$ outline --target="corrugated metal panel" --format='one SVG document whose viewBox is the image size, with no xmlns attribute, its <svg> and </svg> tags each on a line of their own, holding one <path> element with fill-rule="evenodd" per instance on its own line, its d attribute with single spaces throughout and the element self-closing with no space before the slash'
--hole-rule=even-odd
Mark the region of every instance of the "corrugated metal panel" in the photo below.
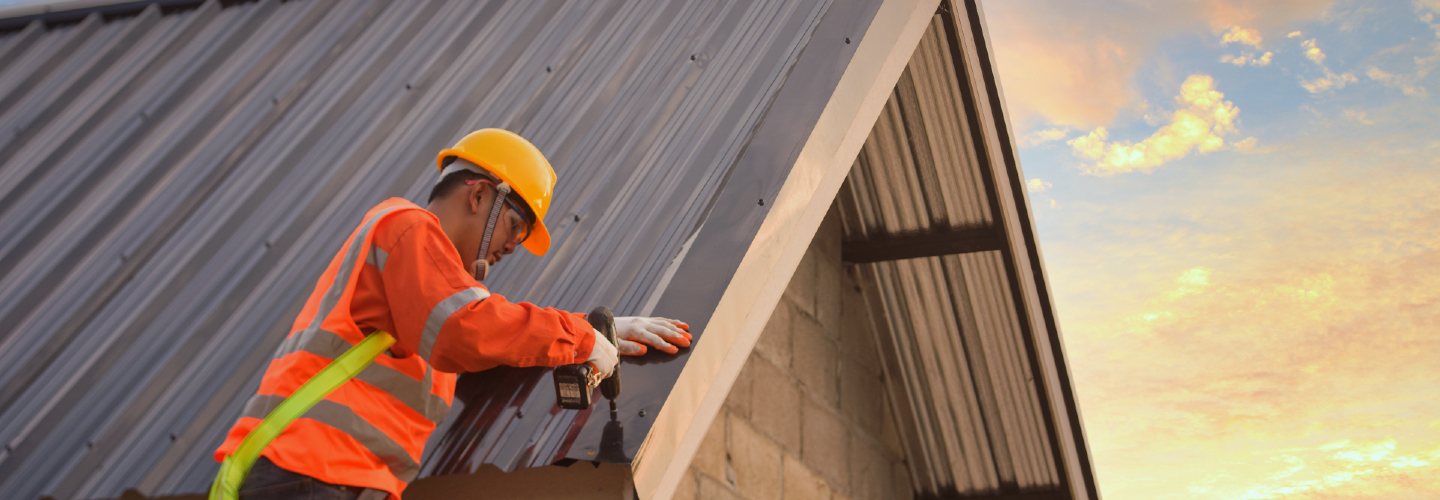
<svg viewBox="0 0 1440 500">
<path fill-rule="evenodd" d="M 865 145 L 848 180 L 847 189 L 867 194 L 856 199 L 847 219 L 848 239 L 877 239 L 896 235 L 922 233 L 947 229 L 990 226 L 994 220 L 977 168 L 965 168 L 976 163 L 974 145 L 962 140 L 943 140 L 931 138 L 967 138 L 971 136 L 970 126 L 963 114 L 962 96 L 940 16 L 936 16 L 897 85 L 895 96 L 890 100 Z"/>
<path fill-rule="evenodd" d="M 242 3 L 204 2 L 192 9 L 148 8 L 122 17 L 92 14 L 77 22 L 46 27 L 41 19 L 0 37 L 0 262 L 0 415 L 0 490 L 13 497 L 113 495 L 129 487 L 151 494 L 201 491 L 216 468 L 208 456 L 240 409 L 321 268 L 367 207 L 389 195 L 420 199 L 434 180 L 433 153 L 470 129 L 499 125 L 522 132 L 547 152 L 562 178 L 550 216 L 555 243 L 548 258 L 509 258 L 488 283 L 500 293 L 579 311 L 604 303 L 621 313 L 674 314 L 659 297 L 672 287 L 668 277 L 723 198 L 721 188 L 741 181 L 762 200 L 780 188 L 789 162 L 735 176 L 734 166 L 830 2 L 823 0 L 744 2 L 263 1 Z M 587 414 L 554 411 L 548 374 L 515 369 L 462 379 L 467 392 L 426 464 L 427 473 L 472 469 L 484 462 L 510 467 L 596 457 L 601 421 L 586 428 Z M 643 387 L 646 370 L 684 362 L 655 355 L 627 367 L 628 412 L 657 411 L 674 379 Z M 703 242 L 706 252 L 742 252 L 767 209 L 747 198 L 745 223 Z M 629 421 L 617 460 L 633 455 L 650 424 L 641 416 Z M 806 51 L 844 68 L 850 51 Z M 713 282 L 682 284 L 723 289 L 728 278 L 721 262 Z M 510 380 L 504 393 L 483 390 L 502 380 Z M 828 94 L 817 93 L 816 116 Z"/>
<path fill-rule="evenodd" d="M 1063 445 L 1052 430 L 1051 405 L 1073 405 L 1073 401 L 1051 402 L 1043 393 L 1037 363 L 1057 364 L 1063 373 L 1063 361 L 1039 357 L 1032 345 L 1035 329 L 1025 314 L 1003 226 L 1029 222 L 1000 220 L 1000 203 L 986 156 L 981 149 L 984 135 L 972 115 L 980 98 L 965 77 L 959 27 L 952 12 L 965 17 L 974 2 L 944 2 L 918 46 L 838 196 L 847 248 L 870 248 L 861 265 L 892 390 L 893 404 L 918 497 L 936 498 L 983 494 L 1034 493 L 1068 498 L 1072 490 L 1058 460 Z M 984 240 L 964 245 L 939 246 L 927 257 L 925 251 L 872 245 L 883 241 L 932 242 L 948 238 L 978 238 Z M 893 257 L 875 256 L 873 248 L 892 248 Z"/>
<path fill-rule="evenodd" d="M 1007 487 L 1031 490 L 1057 486 L 1059 481 L 1044 428 L 1044 422 L 1021 332 L 998 251 L 897 261 L 873 264 L 889 332 L 902 390 L 912 407 L 914 425 L 905 432 L 912 452 L 925 461 L 912 460 L 919 482 L 934 494 L 953 488 L 959 492 L 998 491 Z"/>
</svg>

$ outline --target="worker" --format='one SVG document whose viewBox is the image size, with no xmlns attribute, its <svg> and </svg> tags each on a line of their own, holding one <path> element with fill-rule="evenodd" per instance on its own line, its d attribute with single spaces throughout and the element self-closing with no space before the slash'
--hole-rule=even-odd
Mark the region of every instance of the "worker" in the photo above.
<svg viewBox="0 0 1440 500">
<path fill-rule="evenodd" d="M 286 428 L 263 452 L 239 490 L 243 498 L 312 498 L 306 492 L 325 492 L 324 498 L 397 497 L 417 477 L 423 445 L 451 408 L 457 373 L 482 371 L 499 366 L 556 366 L 586 362 L 605 377 L 619 364 L 617 354 L 640 355 L 652 348 L 671 354 L 691 344 L 687 324 L 666 318 L 616 317 L 617 347 L 595 331 L 581 314 L 512 301 L 480 284 L 488 270 L 521 245 L 536 255 L 545 255 L 552 240 L 543 218 L 551 206 L 556 174 L 540 150 L 519 135 L 498 128 L 474 131 L 438 155 L 440 175 L 424 208 L 402 198 L 387 199 L 369 210 L 331 261 L 271 361 L 256 392 L 214 456 L 222 461 L 276 405 L 339 355 L 374 331 L 391 332 L 396 342 L 353 380 L 346 382 Z"/>
</svg>

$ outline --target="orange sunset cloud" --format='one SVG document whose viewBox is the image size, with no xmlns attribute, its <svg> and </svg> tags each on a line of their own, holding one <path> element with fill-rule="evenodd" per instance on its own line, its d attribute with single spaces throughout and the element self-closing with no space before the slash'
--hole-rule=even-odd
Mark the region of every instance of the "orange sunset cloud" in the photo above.
<svg viewBox="0 0 1440 500">
<path fill-rule="evenodd" d="M 1086 339 L 1068 343 L 1101 481 L 1117 498 L 1399 498 L 1384 492 L 1440 496 L 1440 401 L 1416 396 L 1434 392 L 1434 365 L 1440 341 L 1432 332 L 1440 317 L 1440 247 L 1440 211 L 1429 200 L 1440 198 L 1440 182 L 1428 179 L 1332 175 L 1345 164 L 1338 161 L 1316 171 L 1316 179 L 1290 183 L 1284 195 L 1243 205 L 1206 205 L 1195 200 L 1223 197 L 1223 188 L 1211 186 L 1175 202 L 1177 206 L 1203 207 L 1178 211 L 1187 222 L 1173 229 L 1142 225 L 1129 235 L 1111 235 L 1085 244 L 1099 255 L 1131 255 L 1121 262 L 1086 264 L 1058 262 L 1051 266 L 1060 296 L 1111 289 L 1098 283 L 1113 279 L 1116 307 L 1089 314 L 1064 314 L 1067 337 Z M 1335 234 L 1367 234 L 1335 247 Z M 1260 186 L 1280 180 L 1274 175 L 1246 182 Z M 1144 241 L 1152 248 L 1134 256 L 1136 243 Z M 1082 218 L 1105 217 L 1104 211 L 1078 215 Z M 1151 263 L 1133 268 L 1134 259 Z"/>
<path fill-rule="evenodd" d="M 1207 75 L 1192 75 L 1185 80 L 1176 101 L 1179 107 L 1171 116 L 1170 122 L 1145 139 L 1137 143 L 1110 141 L 1107 128 L 1100 127 L 1085 135 L 1068 141 L 1077 156 L 1095 162 L 1082 168 L 1091 175 L 1111 175 L 1121 173 L 1150 171 L 1164 163 L 1182 158 L 1194 152 L 1207 153 L 1218 150 L 1225 145 L 1223 136 L 1234 133 L 1239 109 L 1214 87 L 1214 79 Z"/>
</svg>

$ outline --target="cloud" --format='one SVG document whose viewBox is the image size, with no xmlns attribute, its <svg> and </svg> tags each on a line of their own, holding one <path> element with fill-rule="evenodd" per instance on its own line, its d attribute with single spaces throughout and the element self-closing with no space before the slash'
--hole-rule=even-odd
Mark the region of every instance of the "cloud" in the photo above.
<svg viewBox="0 0 1440 500">
<path fill-rule="evenodd" d="M 1021 131 L 1058 125 L 1087 130 L 1112 124 L 1122 113 L 1134 112 L 1143 101 L 1135 77 L 1165 40 L 1191 35 L 1208 35 L 1237 26 L 1259 33 L 1279 32 L 1301 22 L 1320 19 L 1333 0 L 1284 0 L 1257 2 L 1246 0 L 1201 0 L 1193 2 L 1045 2 L 1026 0 L 984 2 L 984 11 L 997 67 L 1012 120 Z"/>
<path fill-rule="evenodd" d="M 1078 157 L 1095 163 L 1082 167 L 1085 172 L 1092 175 L 1109 175 L 1141 171 L 1148 172 L 1165 163 L 1183 158 L 1194 152 L 1207 153 L 1218 150 L 1225 145 L 1223 137 L 1235 131 L 1239 108 L 1225 99 L 1223 93 L 1215 89 L 1213 77 L 1197 73 L 1186 79 L 1176 100 L 1180 107 L 1171 116 L 1170 122 L 1139 143 L 1109 141 L 1109 131 L 1104 127 L 1098 127 L 1087 134 L 1067 142 Z"/>
<path fill-rule="evenodd" d="M 1069 129 L 1059 127 L 1055 127 L 1036 131 L 1025 135 L 1019 141 L 1020 147 L 1032 147 L 1066 138 L 1070 133 Z"/>
<path fill-rule="evenodd" d="M 1418 80 L 1417 75 L 1399 75 L 1388 72 L 1373 66 L 1366 70 L 1366 75 L 1370 80 L 1375 81 L 1384 85 L 1399 89 L 1404 95 L 1414 97 L 1423 96 L 1427 94 L 1426 89 L 1415 84 Z"/>
<path fill-rule="evenodd" d="M 1302 80 L 1300 84 L 1308 93 L 1315 94 L 1342 88 L 1358 80 L 1352 73 L 1337 74 L 1326 68 L 1323 76 L 1308 80 Z"/>
<path fill-rule="evenodd" d="M 1267 51 L 1258 57 L 1251 53 L 1244 53 L 1240 55 L 1234 55 L 1226 54 L 1221 57 L 1220 62 L 1230 64 L 1237 66 L 1267 66 L 1272 62 L 1274 53 L 1270 51 Z"/>
<path fill-rule="evenodd" d="M 1389 438 L 1378 441 L 1356 442 L 1352 439 L 1345 439 L 1316 447 L 1301 448 L 1283 454 L 1279 459 L 1290 465 L 1285 472 L 1250 488 L 1239 499 L 1396 499 L 1400 497 L 1432 497 L 1440 493 L 1440 480 L 1429 476 L 1440 472 L 1436 466 L 1440 453 L 1440 449 L 1428 451 L 1420 450 L 1401 454 L 1396 439 Z"/>
<path fill-rule="evenodd" d="M 1103 496 L 1118 498 L 1440 498 L 1440 400 L 1431 397 L 1440 342 L 1433 329 L 1440 316 L 1440 266 L 1440 211 L 1432 201 L 1440 196 L 1440 180 L 1427 175 L 1434 155 L 1420 147 L 1404 152 L 1383 144 L 1412 144 L 1426 132 L 1416 131 L 1363 144 L 1330 145 L 1331 137 L 1280 148 L 1277 155 L 1187 177 L 1169 187 L 1150 183 L 1141 194 L 1072 202 L 1066 211 L 1048 214 L 1050 227 L 1080 226 L 1068 235 L 1048 234 L 1046 255 L 1096 469 L 1110 472 Z M 1353 166 L 1362 160 L 1376 166 L 1359 172 Z"/>
<path fill-rule="evenodd" d="M 1327 56 L 1319 46 L 1315 38 L 1305 40 L 1301 43 L 1306 58 L 1315 63 L 1322 71 L 1322 75 L 1313 79 L 1301 80 L 1300 85 L 1309 93 L 1316 94 L 1340 89 L 1358 80 L 1352 72 L 1337 73 L 1330 69 L 1325 63 Z"/>
<path fill-rule="evenodd" d="M 1237 26 L 1232 26 L 1221 35 L 1221 45 L 1239 44 L 1258 49 L 1262 48 L 1263 39 L 1258 30 Z M 1266 51 L 1259 55 L 1249 51 L 1245 51 L 1240 54 L 1227 54 L 1222 56 L 1220 62 L 1240 66 L 1267 66 L 1272 62 L 1274 54 L 1270 51 Z"/>
<path fill-rule="evenodd" d="M 1348 108 L 1341 111 L 1344 117 L 1349 120 L 1367 126 L 1376 124 L 1365 111 L 1357 108 Z"/>
<path fill-rule="evenodd" d="M 1305 49 L 1304 53 L 1306 57 L 1317 64 L 1323 65 L 1326 56 L 1322 49 L 1319 48 L 1316 39 L 1312 38 L 1303 41 L 1301 46 Z"/>
<path fill-rule="evenodd" d="M 1395 439 L 1356 443 L 1347 439 L 1317 447 L 1308 447 L 1290 451 L 1279 458 L 1291 467 L 1269 480 L 1251 487 L 1238 498 L 1256 500 L 1316 498 L 1415 498 L 1440 496 L 1440 482 L 1426 476 L 1440 473 L 1440 450 L 1418 450 L 1407 453 L 1400 452 Z"/>
<path fill-rule="evenodd" d="M 1211 277 L 1212 271 L 1209 267 L 1199 266 L 1188 269 L 1175 279 L 1176 287 L 1168 293 L 1168 299 L 1173 300 L 1189 295 L 1201 292 L 1211 284 Z"/>
<path fill-rule="evenodd" d="M 1258 140 L 1256 137 L 1251 136 L 1234 143 L 1232 146 L 1234 150 L 1242 152 L 1253 152 L 1257 150 Z"/>
<path fill-rule="evenodd" d="M 1260 48 L 1263 40 L 1262 36 L 1257 30 L 1238 26 L 1232 26 L 1222 35 L 1221 44 L 1226 45 L 1236 43 L 1250 46 L 1256 48 Z"/>
<path fill-rule="evenodd" d="M 1430 45 L 1425 49 L 1429 52 L 1414 57 L 1415 72 L 1408 78 L 1414 82 L 1418 82 L 1427 78 L 1440 64 L 1440 0 L 1416 0 L 1415 9 L 1420 20 L 1429 25 L 1433 33 Z"/>
<path fill-rule="evenodd" d="M 1302 31 L 1296 30 L 1288 33 L 1287 32 L 1286 38 L 1297 38 L 1303 35 Z"/>
<path fill-rule="evenodd" d="M 1053 184 L 1040 178 L 1031 178 L 1027 183 L 1027 191 L 1035 193 L 1044 192 L 1054 185 Z"/>
</svg>

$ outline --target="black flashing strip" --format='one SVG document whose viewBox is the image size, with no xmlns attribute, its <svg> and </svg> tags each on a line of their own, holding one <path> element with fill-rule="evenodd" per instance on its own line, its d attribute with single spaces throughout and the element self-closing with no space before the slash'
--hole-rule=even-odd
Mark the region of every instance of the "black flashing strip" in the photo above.
<svg viewBox="0 0 1440 500">
<path fill-rule="evenodd" d="M 889 238 L 848 242 L 842 244 L 842 261 L 849 263 L 866 263 L 990 251 L 999 251 L 1005 248 L 1006 241 L 996 225 L 971 228 L 960 228 L 914 235 L 900 236 Z"/>
<path fill-rule="evenodd" d="M 141 0 L 139 1 L 119 1 L 111 3 L 101 3 L 67 8 L 65 3 L 47 5 L 29 6 L 36 11 L 17 9 L 21 12 L 34 12 L 11 17 L 0 19 L 0 33 L 18 31 L 33 22 L 42 22 L 48 27 L 62 26 L 79 22 L 91 14 L 98 14 L 109 19 L 136 15 L 151 5 L 159 5 L 162 10 L 168 12 L 198 7 L 205 0 Z M 58 10 L 48 10 L 53 8 Z"/>
</svg>

